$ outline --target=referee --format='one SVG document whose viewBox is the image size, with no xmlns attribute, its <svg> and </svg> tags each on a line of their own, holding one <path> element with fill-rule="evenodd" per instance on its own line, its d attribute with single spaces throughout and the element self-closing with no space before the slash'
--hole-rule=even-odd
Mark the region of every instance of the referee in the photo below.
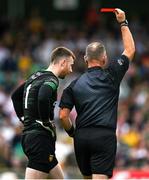
<svg viewBox="0 0 149 180">
<path fill-rule="evenodd" d="M 22 146 L 24 152 L 28 158 L 28 164 L 26 170 L 25 179 L 44 179 L 48 178 L 49 173 L 52 179 L 63 179 L 63 174 L 61 169 L 55 156 L 55 147 L 56 135 L 55 128 L 53 120 L 54 114 L 54 105 L 57 98 L 57 90 L 59 82 L 58 78 L 63 78 L 72 71 L 72 66 L 74 62 L 75 57 L 73 53 L 68 49 L 64 47 L 59 47 L 54 49 L 51 55 L 50 64 L 47 70 L 43 71 L 42 70 L 35 73 L 28 78 L 25 83 L 20 86 L 12 95 L 12 99 L 15 111 L 17 115 L 24 125 L 24 128 L 22 138 Z"/>
<path fill-rule="evenodd" d="M 129 67 L 129 63 L 133 58 L 135 51 L 135 47 L 132 35 L 129 29 L 125 14 L 122 10 L 116 9 L 115 13 L 116 17 L 121 29 L 124 50 L 122 54 L 119 58 L 109 62 L 108 63 L 106 51 L 104 45 L 98 42 L 94 42 L 88 45 L 86 49 L 86 53 L 84 57 L 86 64 L 87 62 L 88 67 L 87 71 L 83 74 L 77 79 L 72 82 L 64 91 L 61 99 L 60 106 L 60 119 L 64 128 L 68 134 L 74 138 L 74 144 L 76 159 L 81 172 L 85 179 L 107 179 L 111 177 L 113 171 L 115 159 L 117 142 L 116 137 L 117 109 L 118 105 L 119 91 L 120 83 Z M 69 118 L 69 115 L 73 107 L 74 105 L 77 112 L 76 125 L 76 129 L 74 132 L 74 128 Z"/>
</svg>

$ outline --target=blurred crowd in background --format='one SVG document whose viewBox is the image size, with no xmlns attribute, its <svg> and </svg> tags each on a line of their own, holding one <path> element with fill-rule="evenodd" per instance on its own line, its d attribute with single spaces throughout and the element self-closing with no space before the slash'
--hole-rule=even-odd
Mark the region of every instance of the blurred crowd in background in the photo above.
<svg viewBox="0 0 149 180">
<path fill-rule="evenodd" d="M 14 111 L 10 97 L 13 90 L 26 80 L 25 79 L 34 72 L 47 67 L 50 62 L 50 54 L 53 49 L 58 46 L 64 46 L 71 49 L 75 54 L 77 58 L 74 67 L 74 72 L 64 80 L 60 80 L 60 84 L 58 96 L 57 106 L 55 110 L 55 119 L 57 127 L 57 149 L 56 153 L 61 164 L 65 172 L 65 177 L 72 178 L 81 177 L 75 161 L 72 140 L 63 130 L 58 119 L 58 105 L 63 89 L 74 79 L 86 70 L 86 66 L 83 59 L 86 46 L 93 41 L 102 41 L 106 47 L 109 59 L 112 60 L 119 57 L 123 51 L 123 47 L 121 37 L 120 28 L 114 17 L 109 20 L 107 16 L 102 16 L 96 13 L 92 7 L 86 13 L 84 21 L 79 24 L 63 22 L 64 21 L 47 22 L 40 16 L 38 11 L 34 10 L 28 18 L 21 20 L 19 18 L 11 22 L 6 18 L 0 18 L 0 168 L 0 172 L 10 170 L 17 172 L 17 177 L 23 178 L 24 171 L 26 164 L 26 158 L 22 150 L 20 142 L 21 138 L 22 125 L 19 121 Z M 118 145 L 116 161 L 116 169 L 140 168 L 142 169 L 149 168 L 149 41 L 148 37 L 149 21 L 142 21 L 140 17 L 132 16 L 129 20 L 129 26 L 135 39 L 136 49 L 136 54 L 122 83 L 120 89 L 120 98 L 118 112 L 118 123 L 117 127 Z M 75 122 L 76 113 L 74 108 L 71 114 L 71 119 Z"/>
</svg>

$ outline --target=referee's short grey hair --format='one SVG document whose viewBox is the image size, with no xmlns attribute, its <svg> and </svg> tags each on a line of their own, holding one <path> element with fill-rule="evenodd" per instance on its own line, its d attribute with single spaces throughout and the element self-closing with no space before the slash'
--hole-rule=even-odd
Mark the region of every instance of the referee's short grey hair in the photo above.
<svg viewBox="0 0 149 180">
<path fill-rule="evenodd" d="M 90 44 L 89 44 L 86 49 L 86 53 L 84 57 L 86 61 L 94 59 L 95 60 L 99 60 L 101 56 L 105 51 L 105 48 L 103 44 L 99 42 L 94 42 Z"/>
</svg>

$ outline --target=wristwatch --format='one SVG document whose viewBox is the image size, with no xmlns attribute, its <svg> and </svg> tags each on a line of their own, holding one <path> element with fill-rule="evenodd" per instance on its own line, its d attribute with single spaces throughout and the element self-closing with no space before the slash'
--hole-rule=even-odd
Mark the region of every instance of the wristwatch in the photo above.
<svg viewBox="0 0 149 180">
<path fill-rule="evenodd" d="M 128 22 L 125 18 L 125 20 L 119 23 L 121 27 L 124 26 L 128 26 Z"/>
</svg>

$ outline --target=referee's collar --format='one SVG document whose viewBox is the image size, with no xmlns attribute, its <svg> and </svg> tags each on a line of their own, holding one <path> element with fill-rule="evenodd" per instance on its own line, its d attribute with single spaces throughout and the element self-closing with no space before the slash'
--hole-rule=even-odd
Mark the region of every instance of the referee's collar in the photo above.
<svg viewBox="0 0 149 180">
<path fill-rule="evenodd" d="M 95 67 L 91 67 L 86 70 L 88 71 L 97 70 L 101 70 L 103 69 L 99 66 L 93 66 Z"/>
</svg>

